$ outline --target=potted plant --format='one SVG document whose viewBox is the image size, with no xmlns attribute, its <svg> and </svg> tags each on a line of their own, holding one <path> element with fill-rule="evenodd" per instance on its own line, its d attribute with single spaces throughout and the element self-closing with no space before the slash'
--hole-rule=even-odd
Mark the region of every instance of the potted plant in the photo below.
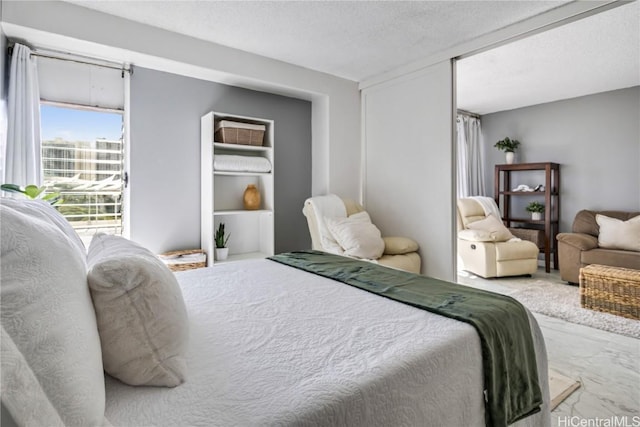
<svg viewBox="0 0 640 427">
<path fill-rule="evenodd" d="M 229 239 L 230 235 L 225 233 L 225 224 L 220 222 L 218 228 L 216 231 L 214 239 L 216 246 L 216 259 L 221 261 L 227 259 L 228 255 L 228 249 L 226 245 Z"/>
<path fill-rule="evenodd" d="M 46 201 L 52 205 L 62 203 L 61 195 L 57 192 L 50 193 L 48 194 L 44 194 L 46 187 L 44 186 L 39 187 L 35 185 L 27 185 L 24 189 L 19 186 L 15 184 L 3 184 L 0 186 L 0 190 L 8 192 L 20 193 L 24 195 L 29 199 L 35 200 L 36 199 L 40 199 Z"/>
<path fill-rule="evenodd" d="M 527 212 L 531 212 L 532 220 L 541 220 L 542 218 L 542 214 L 545 210 L 545 205 L 537 201 L 533 201 L 528 204 L 526 208 L 525 208 Z"/>
<path fill-rule="evenodd" d="M 505 151 L 506 155 L 506 163 L 511 165 L 514 161 L 514 153 L 520 144 L 519 140 L 513 140 L 508 137 L 503 138 L 505 139 L 499 141 L 494 144 L 494 147 L 502 151 Z"/>
</svg>

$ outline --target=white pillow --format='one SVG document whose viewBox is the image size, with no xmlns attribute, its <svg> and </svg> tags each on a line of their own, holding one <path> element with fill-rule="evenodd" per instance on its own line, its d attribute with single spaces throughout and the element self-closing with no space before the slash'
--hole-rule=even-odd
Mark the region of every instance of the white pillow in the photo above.
<svg viewBox="0 0 640 427">
<path fill-rule="evenodd" d="M 514 237 L 502 221 L 491 214 L 490 214 L 484 219 L 466 224 L 467 229 L 483 231 L 489 233 L 493 241 L 500 242 L 507 241 Z"/>
<path fill-rule="evenodd" d="M 42 200 L 17 199 L 9 198 L 3 198 L 2 203 L 18 211 L 28 215 L 34 218 L 38 218 L 48 222 L 57 227 L 77 250 L 84 260 L 86 257 L 86 248 L 81 238 L 66 218 L 47 202 Z"/>
<path fill-rule="evenodd" d="M 0 359 L 2 363 L 2 373 L 0 377 L 2 384 L 2 404 L 10 413 L 13 423 L 9 422 L 9 425 L 17 425 L 34 426 L 41 425 L 46 421 L 46 425 L 52 427 L 56 426 L 65 427 L 58 413 L 51 403 L 35 375 L 22 354 L 8 334 L 2 326 L 0 342 Z"/>
<path fill-rule="evenodd" d="M 598 241 L 599 247 L 613 249 L 617 249 L 635 251 L 640 251 L 640 215 L 625 221 L 605 216 L 600 214 L 596 214 L 596 221 L 599 226 L 599 230 Z"/>
<path fill-rule="evenodd" d="M 188 318 L 182 294 L 175 276 L 166 265 L 147 249 L 122 237 L 102 234 L 95 234 L 88 250 L 88 262 L 89 266 L 88 281 L 96 312 L 102 349 L 102 355 L 105 371 L 111 375 L 130 385 L 148 385 L 174 387 L 184 382 L 186 375 L 186 364 L 185 355 L 188 337 Z"/>
<path fill-rule="evenodd" d="M 344 255 L 350 256 L 363 259 L 377 259 L 381 257 L 385 248 L 385 243 L 381 236 L 380 230 L 372 223 L 367 212 L 363 211 L 341 219 L 327 219 L 327 226 L 335 239 L 344 251 Z"/>
<path fill-rule="evenodd" d="M 62 231 L 60 221 L 50 220 L 61 216 L 53 207 L 36 201 L 12 199 L 2 199 L 0 206 L 0 238 L 1 312 L 2 326 L 26 361 L 46 395 L 66 426 L 102 425 L 104 421 L 105 401 L 105 389 L 100 344 L 94 311 L 87 283 L 85 258 L 71 238 Z M 6 393 L 23 393 L 27 390 L 10 388 Z M 14 400 L 20 400 L 20 396 L 14 396 Z M 45 424 L 50 420 L 40 420 Z"/>
</svg>

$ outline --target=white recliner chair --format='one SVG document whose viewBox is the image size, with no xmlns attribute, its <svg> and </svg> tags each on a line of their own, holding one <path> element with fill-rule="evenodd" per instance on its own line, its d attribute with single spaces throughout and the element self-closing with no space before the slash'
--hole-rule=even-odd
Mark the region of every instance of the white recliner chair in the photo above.
<svg viewBox="0 0 640 427">
<path fill-rule="evenodd" d="M 324 225 L 325 219 L 322 215 L 350 217 L 364 211 L 364 207 L 351 199 L 342 199 L 334 195 L 311 197 L 306 200 L 303 209 L 303 213 L 307 219 L 312 242 L 312 249 L 327 252 L 341 254 L 340 248 L 327 242 L 327 236 L 322 235 L 329 232 Z M 421 267 L 421 258 L 418 252 L 418 244 L 412 239 L 404 237 L 383 237 L 384 245 L 384 252 L 379 258 L 365 260 L 378 263 L 385 266 L 419 274 Z M 334 204 L 334 209 L 320 208 L 323 204 L 319 201 L 327 202 L 327 199 Z"/>
<path fill-rule="evenodd" d="M 539 248 L 532 242 L 515 238 L 503 224 L 501 219 L 491 215 L 486 215 L 483 207 L 475 198 L 462 198 L 457 200 L 458 224 L 458 233 L 457 246 L 458 254 L 462 261 L 464 270 L 486 278 L 523 275 L 529 275 L 537 272 Z M 493 205 L 498 213 L 497 206 Z"/>
</svg>

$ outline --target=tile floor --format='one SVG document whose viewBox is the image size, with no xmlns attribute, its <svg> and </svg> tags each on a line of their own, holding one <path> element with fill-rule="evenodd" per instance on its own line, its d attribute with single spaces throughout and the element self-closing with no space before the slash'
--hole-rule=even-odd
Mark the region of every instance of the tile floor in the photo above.
<svg viewBox="0 0 640 427">
<path fill-rule="evenodd" d="M 582 386 L 555 409 L 551 415 L 552 427 L 601 426 L 640 427 L 640 340 L 633 338 L 567 322 L 563 320 L 534 313 L 542 330 L 545 339 L 550 366 L 560 373 L 581 382 Z M 487 280 L 466 272 L 459 272 L 458 282 L 464 284 L 506 294 L 519 289 L 523 285 L 516 279 L 493 279 Z M 553 271 L 548 274 L 540 268 L 533 278 L 562 283 L 558 273 Z"/>
</svg>

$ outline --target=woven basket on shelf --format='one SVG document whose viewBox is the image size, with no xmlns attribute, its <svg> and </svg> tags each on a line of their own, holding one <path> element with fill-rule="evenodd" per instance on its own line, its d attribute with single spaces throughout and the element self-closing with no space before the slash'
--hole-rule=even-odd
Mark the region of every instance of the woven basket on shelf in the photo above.
<svg viewBox="0 0 640 427">
<path fill-rule="evenodd" d="M 630 269 L 592 264 L 580 269 L 580 299 L 582 307 L 590 309 L 609 313 L 629 318 L 640 320 L 640 271 Z"/>
<path fill-rule="evenodd" d="M 216 123 L 214 137 L 215 141 L 223 143 L 259 146 L 263 145 L 266 126 L 225 120 Z"/>
<path fill-rule="evenodd" d="M 168 266 L 171 271 L 182 271 L 206 267 L 206 253 L 201 249 L 193 249 L 191 250 L 181 250 L 166 252 L 160 255 L 159 258 Z M 181 257 L 194 254 L 204 254 L 203 261 L 197 262 L 180 262 Z"/>
</svg>

